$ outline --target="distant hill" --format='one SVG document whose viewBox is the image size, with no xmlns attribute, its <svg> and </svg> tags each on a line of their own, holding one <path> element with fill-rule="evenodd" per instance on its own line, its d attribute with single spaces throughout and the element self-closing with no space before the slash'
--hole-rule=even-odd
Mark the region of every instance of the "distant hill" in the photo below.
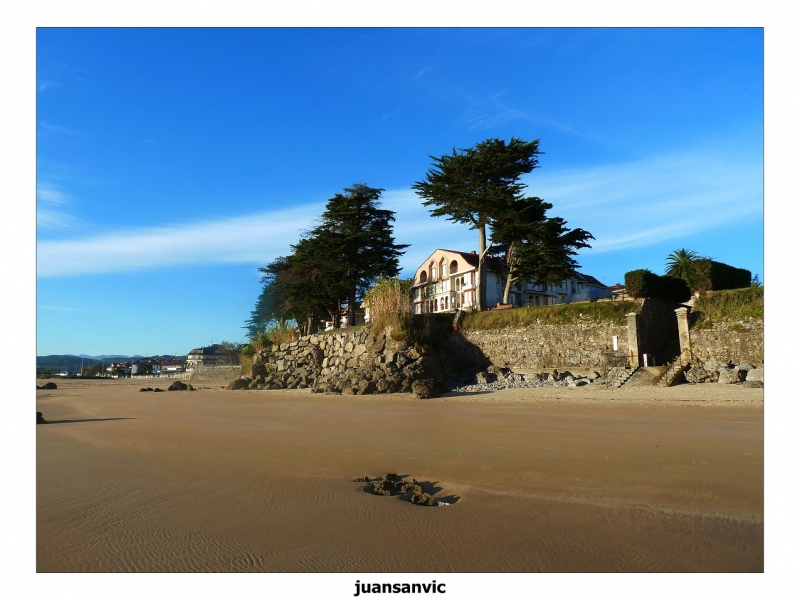
<svg viewBox="0 0 800 600">
<path fill-rule="evenodd" d="M 116 359 L 128 359 L 132 358 L 134 359 L 145 358 L 140 355 L 129 356 L 117 354 L 111 355 L 99 355 L 93 356 L 83 354 L 77 355 L 79 358 L 101 360 Z"/>
<path fill-rule="evenodd" d="M 87 355 L 46 355 L 46 356 L 36 356 L 36 364 L 37 368 L 48 368 L 53 371 L 64 370 L 72 372 L 79 372 L 82 363 L 84 368 L 102 362 L 108 364 L 112 362 L 120 362 L 124 361 L 135 362 L 143 358 L 163 358 L 171 360 L 185 360 L 187 356 L 162 355 L 158 355 L 150 357 L 144 357 L 140 355 L 129 356 L 121 355 L 101 355 L 92 357 Z"/>
</svg>

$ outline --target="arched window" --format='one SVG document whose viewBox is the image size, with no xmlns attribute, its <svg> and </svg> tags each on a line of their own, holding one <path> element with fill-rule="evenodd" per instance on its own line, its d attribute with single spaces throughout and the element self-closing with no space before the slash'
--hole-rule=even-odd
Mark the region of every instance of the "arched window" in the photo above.
<svg viewBox="0 0 800 600">
<path fill-rule="evenodd" d="M 438 304 L 438 299 L 435 299 L 434 302 L 434 312 L 438 312 L 439 309 Z"/>
<path fill-rule="evenodd" d="M 420 274 L 420 283 L 426 283 L 428 278 L 427 273 L 424 269 Z"/>
<path fill-rule="evenodd" d="M 446 275 L 446 266 L 445 259 L 441 258 L 439 262 L 439 267 L 440 279 L 444 279 Z"/>
<path fill-rule="evenodd" d="M 450 262 L 449 269 L 449 274 L 452 275 L 457 272 L 458 272 L 458 261 L 454 260 Z"/>
<path fill-rule="evenodd" d="M 448 299 L 446 296 L 443 300 L 443 310 L 448 310 Z"/>
<path fill-rule="evenodd" d="M 431 281 L 436 281 L 437 277 L 436 266 L 434 262 L 431 262 L 429 266 Z"/>
</svg>

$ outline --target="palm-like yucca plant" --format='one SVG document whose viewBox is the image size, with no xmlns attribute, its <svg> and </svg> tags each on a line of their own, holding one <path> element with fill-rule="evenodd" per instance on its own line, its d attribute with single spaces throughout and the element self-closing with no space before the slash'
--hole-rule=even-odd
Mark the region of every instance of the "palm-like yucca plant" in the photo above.
<svg viewBox="0 0 800 600">
<path fill-rule="evenodd" d="M 668 255 L 665 274 L 683 278 L 684 278 L 688 275 L 690 263 L 699 257 L 696 252 L 688 250 L 682 248 Z"/>
</svg>

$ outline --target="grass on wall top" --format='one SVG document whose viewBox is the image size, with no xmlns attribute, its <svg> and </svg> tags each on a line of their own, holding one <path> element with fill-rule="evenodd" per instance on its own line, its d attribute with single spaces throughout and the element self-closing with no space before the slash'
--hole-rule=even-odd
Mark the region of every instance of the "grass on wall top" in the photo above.
<svg viewBox="0 0 800 600">
<path fill-rule="evenodd" d="M 609 321 L 622 326 L 626 323 L 625 314 L 636 311 L 637 307 L 635 303 L 630 301 L 615 301 L 613 302 L 599 302 L 577 303 L 560 305 L 486 311 L 479 313 L 466 314 L 461 325 L 464 330 L 487 330 L 543 324 L 565 325 L 588 321 Z"/>
<path fill-rule="evenodd" d="M 732 321 L 742 321 L 750 319 L 764 319 L 764 287 L 749 287 L 740 289 L 702 292 L 695 302 L 692 312 L 692 326 L 696 328 L 709 328 L 713 322 Z"/>
</svg>

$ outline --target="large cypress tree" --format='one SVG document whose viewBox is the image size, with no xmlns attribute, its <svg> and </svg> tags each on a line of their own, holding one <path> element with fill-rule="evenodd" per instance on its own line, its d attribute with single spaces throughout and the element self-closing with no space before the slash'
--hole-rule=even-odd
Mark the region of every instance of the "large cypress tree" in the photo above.
<svg viewBox="0 0 800 600">
<path fill-rule="evenodd" d="M 398 258 L 407 246 L 395 243 L 393 235 L 394 212 L 380 208 L 379 198 L 383 190 L 360 184 L 355 184 L 329 200 L 315 228 L 303 234 L 298 243 L 291 246 L 292 254 L 278 258 L 265 267 L 261 267 L 263 289 L 246 325 L 251 337 L 267 327 L 272 319 L 292 319 L 310 334 L 318 321 L 330 320 L 338 326 L 343 301 L 347 303 L 351 316 L 355 313 L 357 302 L 380 276 L 393 277 L 399 273 Z"/>
<path fill-rule="evenodd" d="M 502 303 L 508 303 L 510 289 L 514 282 L 530 280 L 542 283 L 554 283 L 568 278 L 573 270 L 580 266 L 574 258 L 578 249 L 591 247 L 587 241 L 594 238 L 588 231 L 578 228 L 570 230 L 562 217 L 547 217 L 546 213 L 553 205 L 536 197 L 516 198 L 506 210 L 496 216 L 491 225 L 491 238 L 495 248 L 505 254 L 506 280 Z"/>
<path fill-rule="evenodd" d="M 528 142 L 513 137 L 508 143 L 497 138 L 485 140 L 468 149 L 453 150 L 451 154 L 438 157 L 431 156 L 433 167 L 427 171 L 425 180 L 414 183 L 412 187 L 423 200 L 423 205 L 432 207 L 431 216 L 445 216 L 452 221 L 465 224 L 478 231 L 479 273 L 476 292 L 479 310 L 486 309 L 485 270 L 485 257 L 487 250 L 487 228 L 497 216 L 506 213 L 511 205 L 520 195 L 525 186 L 519 182 L 521 175 L 528 173 L 538 166 L 539 140 Z"/>
<path fill-rule="evenodd" d="M 355 184 L 329 200 L 317 226 L 307 235 L 325 241 L 320 250 L 325 256 L 323 262 L 342 274 L 340 281 L 344 289 L 351 320 L 357 306 L 357 299 L 362 297 L 379 277 L 395 277 L 399 272 L 398 258 L 409 245 L 395 243 L 393 233 L 394 212 L 380 208 L 379 201 L 382 189 L 371 188 L 364 184 Z"/>
</svg>

